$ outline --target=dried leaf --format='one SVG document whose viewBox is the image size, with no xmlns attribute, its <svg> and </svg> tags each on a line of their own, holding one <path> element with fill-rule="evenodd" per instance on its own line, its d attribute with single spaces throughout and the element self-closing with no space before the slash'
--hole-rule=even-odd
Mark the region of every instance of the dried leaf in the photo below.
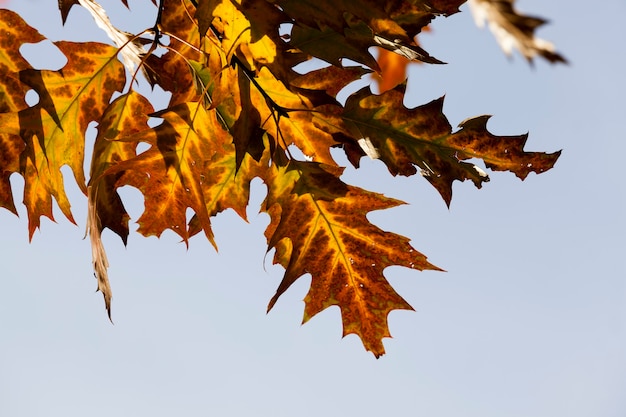
<svg viewBox="0 0 626 417">
<path fill-rule="evenodd" d="M 540 26 L 547 22 L 543 19 L 519 14 L 514 7 L 515 0 L 469 0 L 468 4 L 478 27 L 483 27 L 487 23 L 503 51 L 510 56 L 515 48 L 531 63 L 534 57 L 540 56 L 552 63 L 567 63 L 566 59 L 556 52 L 553 44 L 535 36 L 534 32 Z"/>
</svg>

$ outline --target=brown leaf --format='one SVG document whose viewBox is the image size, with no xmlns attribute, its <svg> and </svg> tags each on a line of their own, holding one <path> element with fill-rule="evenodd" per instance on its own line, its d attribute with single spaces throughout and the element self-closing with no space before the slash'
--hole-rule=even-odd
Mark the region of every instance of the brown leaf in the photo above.
<svg viewBox="0 0 626 417">
<path fill-rule="evenodd" d="M 445 14 L 444 15 L 448 16 L 453 14 L 459 12 L 459 7 L 468 0 L 428 0 L 424 3 L 428 3 L 437 13 Z"/>
<path fill-rule="evenodd" d="M 408 2 L 396 0 L 387 0 L 383 1 L 365 0 L 357 2 L 346 0 L 316 2 L 288 0 L 274 0 L 294 22 L 289 44 L 337 66 L 342 58 L 347 58 L 368 66 L 375 70 L 379 69 L 376 62 L 366 49 L 372 46 L 379 46 L 404 56 L 409 59 L 432 63 L 441 63 L 418 46 L 413 39 L 435 16 L 434 12 L 440 13 L 431 6 L 416 2 Z"/>
<path fill-rule="evenodd" d="M 361 78 L 362 76 L 371 72 L 360 66 L 345 67 L 330 66 L 308 72 L 291 81 L 291 85 L 295 87 L 299 87 L 303 89 L 318 90 L 324 91 L 330 96 L 335 98 L 340 91 L 349 84 Z"/>
<path fill-rule="evenodd" d="M 268 195 L 264 207 L 271 217 L 271 222 L 266 232 L 268 247 L 277 249 L 274 261 L 285 267 L 286 272 L 275 296 L 271 299 L 268 310 L 272 308 L 280 296 L 302 275 L 310 273 L 312 278 L 310 290 L 305 298 L 304 322 L 328 307 L 336 305 L 341 309 L 344 336 L 353 333 L 360 337 L 366 349 L 378 357 L 385 353 L 381 338 L 390 337 L 386 318 L 393 309 L 412 309 L 410 305 L 395 292 L 383 275 L 383 271 L 387 266 L 397 265 L 420 270 L 437 268 L 411 246 L 407 238 L 380 229 L 369 222 L 366 217 L 369 212 L 394 207 L 403 203 L 346 184 L 339 180 L 342 169 L 313 163 L 291 161 L 287 167 L 275 166 L 268 183 Z"/>
<path fill-rule="evenodd" d="M 11 185 L 9 179 L 12 174 L 19 171 L 19 158 L 25 147 L 24 142 L 16 135 L 0 135 L 0 167 L 2 168 L 0 172 L 0 206 L 8 210 L 17 215 L 17 211 L 14 202 Z"/>
<path fill-rule="evenodd" d="M 392 174 L 409 176 L 420 172 L 439 192 L 449 206 L 452 196 L 452 183 L 456 180 L 463 181 L 469 178 L 478 188 L 490 178 L 476 165 L 464 161 L 473 158 L 482 159 L 489 169 L 510 171 L 523 180 L 530 172 L 540 173 L 552 168 L 561 153 L 527 152 L 523 150 L 528 135 L 512 136 L 496 136 L 487 131 L 486 125 L 489 115 L 470 119 L 461 124 L 461 130 L 453 133 L 450 124 L 442 112 L 443 98 L 413 109 L 406 108 L 402 103 L 403 91 L 396 89 L 388 91 L 378 96 L 371 95 L 365 89 L 349 98 L 342 119 L 346 123 L 345 133 L 356 141 L 367 137 Z"/>
<path fill-rule="evenodd" d="M 198 30 L 201 37 L 206 36 L 207 32 L 213 21 L 214 17 L 214 10 L 222 0 L 198 0 L 198 4 L 194 17 L 198 22 Z"/>
<path fill-rule="evenodd" d="M 76 5 L 80 4 L 78 0 L 58 0 L 58 5 L 61 13 L 63 25 L 66 21 L 70 10 L 74 5 Z"/>
<path fill-rule="evenodd" d="M 232 143 L 222 143 L 223 151 L 215 153 L 213 158 L 205 164 L 206 173 L 205 178 L 210 179 L 203 183 L 203 188 L 207 210 L 210 216 L 214 216 L 228 209 L 232 209 L 243 219 L 247 221 L 247 215 L 246 210 L 249 204 L 250 192 L 250 184 L 253 179 L 259 177 L 263 179 L 267 178 L 267 174 L 269 162 L 269 152 L 265 152 L 258 162 L 247 153 L 241 163 L 237 165 L 235 149 Z M 195 214 L 189 224 L 189 230 L 190 236 L 199 233 L 202 229 L 198 218 Z"/>
</svg>

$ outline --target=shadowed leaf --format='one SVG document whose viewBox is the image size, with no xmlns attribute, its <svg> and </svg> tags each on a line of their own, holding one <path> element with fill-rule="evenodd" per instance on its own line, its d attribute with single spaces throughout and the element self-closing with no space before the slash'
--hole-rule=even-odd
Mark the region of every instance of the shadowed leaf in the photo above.
<svg viewBox="0 0 626 417">
<path fill-rule="evenodd" d="M 10 114 L 26 109 L 28 106 L 25 101 L 25 96 L 30 87 L 22 83 L 19 76 L 20 71 L 32 68 L 21 55 L 18 48 L 22 43 L 36 43 L 45 39 L 42 35 L 26 24 L 22 18 L 12 11 L 0 9 L 0 57 L 0 113 L 9 113 L 8 117 L 15 117 Z M 20 171 L 20 156 L 24 150 L 26 145 L 17 132 L 5 134 L 0 133 L 0 206 L 17 215 L 9 178 L 14 173 Z"/>
<path fill-rule="evenodd" d="M 118 178 L 124 173 L 120 171 L 113 175 L 105 175 L 108 169 L 117 164 L 135 157 L 138 142 L 125 141 L 121 139 L 148 129 L 148 114 L 152 113 L 153 109 L 149 102 L 137 93 L 131 92 L 118 97 L 107 109 L 101 120 L 92 156 L 89 186 L 91 190 L 90 198 L 92 199 L 97 214 L 99 231 L 107 227 L 117 234 L 126 245 L 129 231 L 128 226 L 129 217 L 116 190 Z"/>
<path fill-rule="evenodd" d="M 469 119 L 461 125 L 462 129 L 453 133 L 450 124 L 442 112 L 443 98 L 413 109 L 406 108 L 402 103 L 403 92 L 397 89 L 388 91 L 378 96 L 370 95 L 365 89 L 349 98 L 342 117 L 346 125 L 346 133 L 357 132 L 359 136 L 353 139 L 368 138 L 392 174 L 410 176 L 420 172 L 440 193 L 449 206 L 452 196 L 452 183 L 456 180 L 463 181 L 469 179 L 479 188 L 490 178 L 475 165 L 464 161 L 473 158 L 482 159 L 488 168 L 501 171 L 510 171 L 523 180 L 530 172 L 541 173 L 551 168 L 561 152 L 549 154 L 538 152 L 527 152 L 523 150 L 527 135 L 515 136 L 495 136 L 486 130 L 487 115 Z"/>
<path fill-rule="evenodd" d="M 61 13 L 62 21 L 64 25 L 66 21 L 70 10 L 74 5 L 78 5 L 80 4 L 78 0 L 58 0 L 58 6 Z"/>
</svg>

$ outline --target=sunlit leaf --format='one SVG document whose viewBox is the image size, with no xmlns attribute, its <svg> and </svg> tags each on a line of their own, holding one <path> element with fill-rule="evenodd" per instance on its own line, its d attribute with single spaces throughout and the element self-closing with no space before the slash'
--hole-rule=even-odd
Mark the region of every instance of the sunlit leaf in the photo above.
<svg viewBox="0 0 626 417">
<path fill-rule="evenodd" d="M 123 66 L 116 58 L 117 49 L 108 45 L 93 43 L 56 42 L 55 44 L 69 61 L 60 71 L 25 69 L 19 73 L 20 82 L 36 91 L 39 97 L 39 104 L 15 113 L 0 114 L 2 122 L 0 133 L 20 135 L 26 144 L 21 172 L 25 179 L 24 202 L 28 210 L 30 236 L 39 225 L 41 215 L 52 218 L 52 196 L 56 200 L 61 210 L 70 221 L 74 221 L 65 192 L 61 167 L 65 165 L 70 167 L 81 190 L 87 193 L 86 182 L 83 169 L 85 134 L 89 123 L 100 119 L 114 91 L 121 91 L 125 82 Z"/>
<path fill-rule="evenodd" d="M 220 179 L 209 174 L 210 165 L 216 154 L 224 152 L 224 145 L 231 144 L 230 136 L 217 120 L 214 111 L 208 111 L 201 105 L 190 103 L 184 103 L 158 114 L 164 121 L 154 129 L 145 130 L 124 139 L 133 142 L 141 141 L 150 144 L 150 149 L 128 160 L 120 162 L 106 171 L 109 176 L 123 171 L 116 185 L 131 185 L 139 189 L 145 196 L 145 209 L 138 221 L 140 226 L 138 231 L 146 236 L 154 235 L 159 236 L 167 229 L 174 231 L 186 242 L 190 236 L 187 224 L 187 209 L 191 208 L 207 238 L 215 245 L 207 207 L 208 198 L 207 187 L 222 186 Z M 234 157 L 234 149 L 230 150 Z"/>
<path fill-rule="evenodd" d="M 387 266 L 397 265 L 421 270 L 438 268 L 427 262 L 426 257 L 414 249 L 406 238 L 380 229 L 369 222 L 366 216 L 369 212 L 394 207 L 403 203 L 359 188 L 347 185 L 337 178 L 343 170 L 318 164 L 292 161 L 287 167 L 276 167 L 268 183 L 269 191 L 265 206 L 272 219 L 266 233 L 269 248 L 278 247 L 275 260 L 286 268 L 285 276 L 269 305 L 270 310 L 281 295 L 302 275 L 309 273 L 312 277 L 310 290 L 305 298 L 304 322 L 328 307 L 338 305 L 341 311 L 344 336 L 353 333 L 360 337 L 366 349 L 378 357 L 385 353 L 381 338 L 390 337 L 387 325 L 387 316 L 393 309 L 412 309 L 410 305 L 395 292 L 383 275 L 383 271 Z"/>
</svg>

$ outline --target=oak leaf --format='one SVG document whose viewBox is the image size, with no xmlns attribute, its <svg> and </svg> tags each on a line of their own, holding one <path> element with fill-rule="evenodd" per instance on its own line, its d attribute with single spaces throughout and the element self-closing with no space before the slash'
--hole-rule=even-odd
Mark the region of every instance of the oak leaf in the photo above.
<svg viewBox="0 0 626 417">
<path fill-rule="evenodd" d="M 121 139 L 130 142 L 144 142 L 150 145 L 149 149 L 130 159 L 121 162 L 108 169 L 106 173 L 110 175 L 123 172 L 117 182 L 117 186 L 130 185 L 139 189 L 145 197 L 144 211 L 138 222 L 140 226 L 138 231 L 146 236 L 159 236 L 167 229 L 174 231 L 186 242 L 190 236 L 188 231 L 186 214 L 187 208 L 191 208 L 198 217 L 201 226 L 210 242 L 215 244 L 204 192 L 205 183 L 213 180 L 205 175 L 205 164 L 220 150 L 220 145 L 229 141 L 228 135 L 217 120 L 214 112 L 207 111 L 200 103 L 182 103 L 172 108 L 152 115 L 164 119 L 160 125 L 152 129 L 147 129 Z"/>
<path fill-rule="evenodd" d="M 387 266 L 397 265 L 420 270 L 438 268 L 428 262 L 425 256 L 414 249 L 406 238 L 380 229 L 369 222 L 366 216 L 369 212 L 394 207 L 403 203 L 344 183 L 338 178 L 343 169 L 315 163 L 291 161 L 286 167 L 275 166 L 268 181 L 268 195 L 263 208 L 270 214 L 271 222 L 266 232 L 268 247 L 277 249 L 274 261 L 286 268 L 285 275 L 267 309 L 272 308 L 280 296 L 302 275 L 311 273 L 311 287 L 305 299 L 304 322 L 328 307 L 338 305 L 341 311 L 344 336 L 353 333 L 360 337 L 366 349 L 378 357 L 385 353 L 381 338 L 390 337 L 387 324 L 387 315 L 394 309 L 413 309 L 410 305 L 395 292 L 383 275 L 383 271 Z"/>
<path fill-rule="evenodd" d="M 508 136 L 496 136 L 487 131 L 486 126 L 489 115 L 470 118 L 460 124 L 461 130 L 454 133 L 447 119 L 442 112 L 443 97 L 413 109 L 406 108 L 402 102 L 403 92 L 399 87 L 376 96 L 364 89 L 349 98 L 341 117 L 345 125 L 344 134 L 359 133 L 352 138 L 356 141 L 365 137 L 376 150 L 379 158 L 385 163 L 392 174 L 408 176 L 421 173 L 438 191 L 449 206 L 452 196 L 452 182 L 470 180 L 479 188 L 490 179 L 486 173 L 474 164 L 464 161 L 471 159 L 482 159 L 487 168 L 498 171 L 510 171 L 523 180 L 530 172 L 540 173 L 552 168 L 561 153 L 527 152 L 523 150 L 528 135 Z"/>
<path fill-rule="evenodd" d="M 61 167 L 67 165 L 71 168 L 77 183 L 83 192 L 87 193 L 83 167 L 85 135 L 89 122 L 99 120 L 114 92 L 122 90 L 125 82 L 123 66 L 116 58 L 117 49 L 108 45 L 97 43 L 76 43 L 62 41 L 53 43 L 69 60 L 60 71 L 26 69 L 19 71 L 19 81 L 39 94 L 39 104 L 14 112 L 0 113 L 0 134 L 19 135 L 26 144 L 20 170 L 25 179 L 24 202 L 28 210 L 30 237 L 39 226 L 41 216 L 52 218 L 52 197 L 54 197 L 64 215 L 73 222 L 69 201 L 65 193 Z"/>
<path fill-rule="evenodd" d="M 203 55 L 196 45 L 200 45 L 201 39 L 196 22 L 190 18 L 190 13 L 193 13 L 194 7 L 190 0 L 183 1 L 166 1 L 162 3 L 161 19 L 158 26 L 159 30 L 158 36 L 165 34 L 169 35 L 169 42 L 167 50 L 163 55 L 151 54 L 146 57 L 145 62 L 146 73 L 152 85 L 156 85 L 171 93 L 170 106 L 193 101 L 198 99 L 198 95 L 194 81 L 189 72 L 189 61 L 202 61 Z M 158 46 L 160 41 L 157 37 L 154 47 Z"/>
</svg>

